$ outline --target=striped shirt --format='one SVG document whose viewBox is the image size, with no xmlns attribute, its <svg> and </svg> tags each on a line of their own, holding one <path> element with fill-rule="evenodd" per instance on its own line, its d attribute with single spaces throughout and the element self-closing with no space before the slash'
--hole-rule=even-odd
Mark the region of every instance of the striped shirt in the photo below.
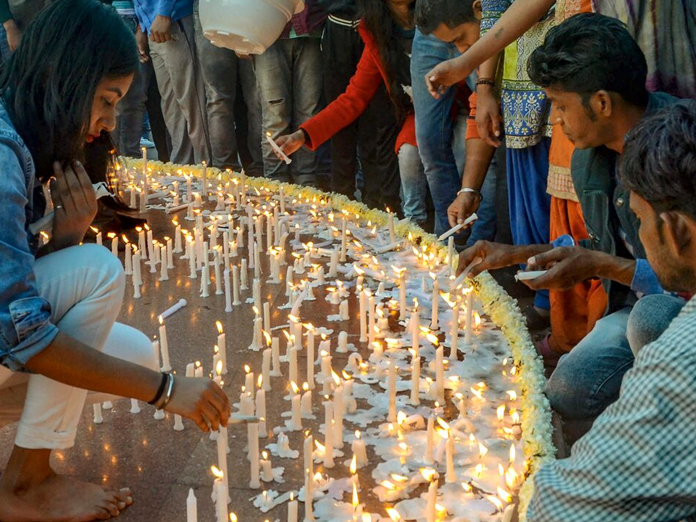
<svg viewBox="0 0 696 522">
<path fill-rule="evenodd" d="M 632 369 L 624 377 L 619 400 L 610 406 L 596 421 L 590 432 L 575 445 L 570 458 L 552 462 L 542 467 L 535 477 L 535 492 L 528 511 L 528 521 L 533 522 L 597 522 L 696 521 L 696 299 L 691 299 L 661 337 L 641 350 Z"/>
</svg>

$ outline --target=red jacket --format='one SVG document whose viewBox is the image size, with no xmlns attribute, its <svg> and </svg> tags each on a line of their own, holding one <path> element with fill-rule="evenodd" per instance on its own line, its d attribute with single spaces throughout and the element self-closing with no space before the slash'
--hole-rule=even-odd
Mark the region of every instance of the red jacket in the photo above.
<svg viewBox="0 0 696 522">
<path fill-rule="evenodd" d="M 345 92 L 318 114 L 300 126 L 310 136 L 310 141 L 305 145 L 311 150 L 315 150 L 341 130 L 354 122 L 362 114 L 382 83 L 388 86 L 386 74 L 382 64 L 376 43 L 372 35 L 360 24 L 359 33 L 365 44 L 364 50 L 356 70 Z M 407 117 L 397 138 L 395 150 L 397 154 L 404 143 L 417 146 L 415 128 L 415 116 L 412 111 Z"/>
</svg>

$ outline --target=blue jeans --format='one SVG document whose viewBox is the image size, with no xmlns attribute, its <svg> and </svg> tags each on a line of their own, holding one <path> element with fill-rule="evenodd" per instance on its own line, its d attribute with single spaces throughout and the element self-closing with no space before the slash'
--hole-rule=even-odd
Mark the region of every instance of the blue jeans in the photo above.
<svg viewBox="0 0 696 522">
<path fill-rule="evenodd" d="M 453 136 L 453 124 L 451 112 L 455 97 L 455 89 L 450 89 L 438 100 L 434 99 L 427 90 L 424 79 L 426 74 L 438 64 L 459 54 L 454 45 L 445 43 L 432 36 L 426 36 L 416 30 L 412 48 L 411 69 L 412 87 L 416 121 L 416 133 L 419 151 L 435 208 L 435 233 L 440 234 L 449 228 L 447 214 L 448 207 L 453 201 L 460 186 L 460 177 L 455 160 L 452 144 Z"/>
<path fill-rule="evenodd" d="M 559 413 L 565 421 L 592 421 L 618 398 L 623 376 L 632 366 L 635 353 L 660 336 L 678 314 L 684 304 L 683 300 L 667 295 L 652 295 L 641 298 L 633 308 L 626 307 L 599 320 L 593 329 L 572 351 L 561 358 L 546 387 L 546 394 L 553 409 Z"/>
<path fill-rule="evenodd" d="M 424 173 L 423 164 L 420 157 L 418 148 L 408 144 L 404 144 L 400 149 L 398 155 L 400 176 L 401 180 L 401 191 L 402 205 L 404 216 L 416 224 L 421 225 L 427 220 L 427 208 L 426 204 L 427 188 L 427 182 Z"/>
<path fill-rule="evenodd" d="M 322 71 L 322 59 L 319 38 L 302 37 L 291 39 L 279 39 L 261 55 L 253 56 L 262 107 L 263 134 L 277 138 L 295 131 L 300 125 L 318 113 L 323 90 Z M 287 165 L 277 158 L 264 136 L 262 143 L 265 176 L 283 182 L 292 182 L 302 185 L 314 185 L 316 181 L 317 158 L 316 153 L 302 147 L 293 155 L 291 164 Z"/>
</svg>

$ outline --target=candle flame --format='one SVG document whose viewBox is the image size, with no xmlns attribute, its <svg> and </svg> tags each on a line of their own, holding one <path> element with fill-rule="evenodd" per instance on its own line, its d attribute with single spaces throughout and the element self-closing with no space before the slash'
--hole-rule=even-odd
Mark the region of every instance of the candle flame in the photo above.
<svg viewBox="0 0 696 522">
<path fill-rule="evenodd" d="M 502 405 L 497 408 L 497 416 L 498 420 L 502 422 L 504 418 L 505 412 L 505 405 Z"/>
<path fill-rule="evenodd" d="M 402 519 L 399 513 L 396 509 L 392 508 L 386 508 L 387 513 L 390 518 L 392 522 L 401 522 Z"/>
<path fill-rule="evenodd" d="M 257 382 L 257 386 L 260 390 L 262 388 L 263 384 L 263 376 L 262 374 L 258 376 Z"/>
<path fill-rule="evenodd" d="M 437 419 L 438 424 L 445 430 L 449 431 L 450 429 L 450 425 L 445 421 L 439 417 Z"/>
<path fill-rule="evenodd" d="M 250 372 L 250 367 L 249 365 L 245 365 L 244 368 L 246 374 L 249 374 Z"/>
<path fill-rule="evenodd" d="M 421 474 L 426 481 L 431 482 L 437 476 L 437 472 L 433 469 L 427 468 L 422 468 L 420 471 Z"/>
<path fill-rule="evenodd" d="M 298 394 L 300 390 L 296 383 L 293 380 L 290 384 L 292 389 L 295 394 Z"/>
<path fill-rule="evenodd" d="M 238 522 L 238 518 L 236 514 L 234 512 L 230 514 L 230 522 Z"/>
<path fill-rule="evenodd" d="M 217 363 L 215 371 L 218 376 L 221 376 L 223 369 L 223 364 L 221 360 L 220 359 Z"/>
<path fill-rule="evenodd" d="M 305 382 L 302 387 L 303 391 L 307 392 L 309 390 L 309 386 L 307 382 Z"/>
<path fill-rule="evenodd" d="M 356 482 L 353 482 L 353 486 L 352 503 L 354 509 L 357 509 L 359 502 L 357 487 L 357 486 Z"/>
<path fill-rule="evenodd" d="M 216 321 L 217 331 L 218 329 L 219 334 L 222 334 L 223 332 L 223 327 L 221 322 L 220 321 Z"/>
<path fill-rule="evenodd" d="M 516 459 L 516 449 L 514 443 L 512 443 L 510 447 L 509 456 L 509 460 L 510 464 L 514 464 L 514 463 Z"/>
<path fill-rule="evenodd" d="M 159 324 L 162 325 L 163 325 L 163 320 L 164 322 L 162 315 L 159 315 L 158 318 Z"/>
<path fill-rule="evenodd" d="M 488 452 L 488 448 L 481 443 L 481 442 L 478 443 L 479 449 L 480 458 L 483 458 Z"/>
<path fill-rule="evenodd" d="M 213 465 L 212 467 L 211 465 L 211 471 L 216 478 L 218 479 L 222 479 L 224 476 L 224 474 L 220 469 Z"/>
<path fill-rule="evenodd" d="M 348 381 L 352 379 L 352 376 L 349 374 L 344 370 L 342 372 L 343 379 Z"/>
<path fill-rule="evenodd" d="M 498 497 L 505 502 L 510 503 L 512 502 L 513 498 L 511 494 L 507 491 L 499 486 L 497 488 Z"/>
<path fill-rule="evenodd" d="M 513 401 L 517 400 L 517 394 L 514 390 L 510 390 L 506 392 L 508 395 L 511 401 Z"/>
<path fill-rule="evenodd" d="M 264 330 L 263 329 L 263 334 L 266 340 L 266 342 L 267 346 L 271 346 L 272 342 L 272 339 L 269 333 Z"/>
<path fill-rule="evenodd" d="M 463 489 L 467 492 L 472 492 L 473 488 L 472 487 L 469 483 L 462 483 L 461 485 Z"/>
<path fill-rule="evenodd" d="M 380 483 L 380 485 L 383 487 L 388 490 L 395 490 L 396 488 L 396 486 L 391 482 L 387 480 L 385 480 Z"/>
<path fill-rule="evenodd" d="M 360 440 L 361 438 L 361 432 L 358 430 L 355 431 L 355 436 L 357 440 Z"/>
</svg>

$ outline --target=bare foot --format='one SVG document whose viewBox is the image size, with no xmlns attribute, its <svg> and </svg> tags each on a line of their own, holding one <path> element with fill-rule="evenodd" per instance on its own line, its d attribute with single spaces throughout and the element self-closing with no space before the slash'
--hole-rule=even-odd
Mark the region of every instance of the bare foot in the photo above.
<svg viewBox="0 0 696 522">
<path fill-rule="evenodd" d="M 98 485 L 80 481 L 66 476 L 51 474 L 38 484 L 34 484 L 31 488 L 13 492 L 3 487 L 0 491 L 0 522 L 89 522 L 95 520 L 107 520 L 119 516 L 120 512 L 133 503 L 130 491 L 126 489 L 119 491 L 104 488 Z"/>
</svg>

